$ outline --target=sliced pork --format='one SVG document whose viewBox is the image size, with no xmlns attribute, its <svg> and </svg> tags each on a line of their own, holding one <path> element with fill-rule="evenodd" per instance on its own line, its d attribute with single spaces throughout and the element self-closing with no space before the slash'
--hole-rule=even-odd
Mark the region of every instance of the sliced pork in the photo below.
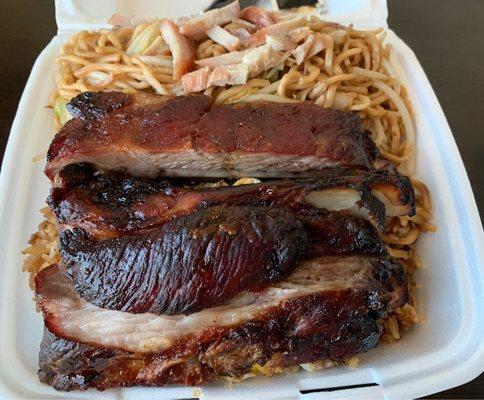
<svg viewBox="0 0 484 400">
<path fill-rule="evenodd" d="M 303 17 L 298 16 L 294 18 L 282 21 L 265 27 L 252 34 L 249 40 L 249 45 L 257 46 L 265 43 L 267 36 L 288 36 L 290 32 L 298 28 L 303 26 L 305 22 Z"/>
<path fill-rule="evenodd" d="M 302 224 L 293 213 L 286 209 L 263 207 L 211 207 L 173 220 L 162 227 L 145 234 L 98 241 L 86 238 L 81 231 L 65 231 L 60 237 L 62 259 L 68 274 L 73 280 L 75 289 L 85 300 L 100 307 L 136 313 L 149 312 L 160 314 L 188 314 L 217 305 L 245 290 L 263 288 L 288 275 L 305 255 L 308 249 L 308 238 Z"/>
<path fill-rule="evenodd" d="M 215 25 L 207 31 L 207 34 L 214 42 L 223 46 L 229 51 L 236 51 L 241 44 L 241 42 L 239 38 L 233 35 L 226 30 L 217 25 Z"/>
<path fill-rule="evenodd" d="M 196 180 L 177 180 L 132 178 L 123 174 L 103 173 L 86 164 L 72 164 L 61 171 L 59 175 L 59 186 L 53 188 L 48 201 L 58 220 L 62 229 L 83 228 L 91 237 L 109 237 L 144 231 L 162 225 L 171 219 L 208 206 L 219 205 L 227 206 L 240 205 L 287 207 L 297 213 L 302 209 L 312 207 L 321 210 L 339 212 L 344 215 L 362 217 L 371 221 L 378 229 L 383 229 L 385 222 L 385 215 L 405 215 L 414 213 L 414 194 L 409 180 L 395 173 L 382 170 L 364 174 L 350 174 L 344 171 L 330 170 L 320 175 L 318 180 L 278 180 L 238 186 L 205 187 Z"/>
<path fill-rule="evenodd" d="M 219 55 L 195 61 L 197 62 L 195 63 L 203 67 L 208 67 L 212 68 L 242 63 L 243 60 L 246 55 L 253 51 L 252 49 L 247 49 L 245 50 L 232 52 Z"/>
<path fill-rule="evenodd" d="M 236 0 L 226 6 L 205 12 L 201 15 L 185 21 L 181 21 L 180 26 L 180 32 L 187 37 L 197 38 L 203 36 L 206 32 L 208 30 L 215 25 L 222 25 L 231 22 L 239 16 L 240 8 L 238 0 Z"/>
<path fill-rule="evenodd" d="M 55 137 L 49 149 L 46 173 L 52 180 L 61 168 L 71 163 L 89 162 L 104 170 L 122 170 L 136 176 L 177 176 L 242 177 L 246 176 L 261 177 L 313 176 L 315 172 L 331 167 L 341 166 L 366 170 L 373 167 L 378 153 L 373 143 L 361 129 L 357 115 L 334 109 L 324 109 L 309 103 L 284 103 L 262 102 L 215 106 L 204 96 L 183 96 L 171 98 L 143 95 L 140 102 L 135 94 L 109 93 L 83 93 L 69 103 L 68 108 L 75 117 L 68 122 Z"/>
<path fill-rule="evenodd" d="M 377 345 L 381 329 L 374 315 L 381 313 L 380 306 L 384 309 L 385 297 L 377 294 L 374 304 L 370 298 L 372 290 L 354 288 L 298 297 L 284 301 L 269 312 L 263 312 L 257 317 L 236 327 L 213 327 L 193 336 L 182 336 L 170 350 L 150 352 L 136 352 L 123 350 L 94 342 L 95 338 L 91 338 L 90 344 L 74 341 L 57 336 L 46 329 L 41 346 L 38 375 L 41 381 L 59 390 L 84 390 L 90 388 L 104 389 L 137 385 L 158 386 L 173 384 L 190 385 L 201 385 L 224 376 L 240 378 L 255 366 L 263 366 L 269 371 L 277 371 L 289 366 L 321 360 L 341 361 L 355 354 L 367 351 Z M 150 332 L 144 331 L 137 335 L 150 337 Z M 85 320 L 95 316 L 90 313 L 85 315 Z M 98 319 L 98 330 L 104 324 Z M 149 329 L 147 325 L 141 325 L 142 329 Z M 180 324 L 175 321 L 166 325 Z"/>
<path fill-rule="evenodd" d="M 243 332 L 247 327 L 256 326 L 262 331 L 271 332 L 266 338 L 273 337 L 275 349 L 282 347 L 286 352 L 291 350 L 290 343 L 297 344 L 298 338 L 303 342 L 309 340 L 314 347 L 315 357 L 342 360 L 376 345 L 380 330 L 376 321 L 390 310 L 406 303 L 407 291 L 405 274 L 401 265 L 386 257 L 346 256 L 318 258 L 303 262 L 286 278 L 260 291 L 245 291 L 217 307 L 205 309 L 187 316 L 183 315 L 168 316 L 149 313 L 136 314 L 99 308 L 83 300 L 74 290 L 69 279 L 64 275 L 57 265 L 53 265 L 39 272 L 36 277 L 36 299 L 43 312 L 47 328 L 57 336 L 101 347 L 122 349 L 129 352 L 171 354 L 180 352 L 186 356 L 196 350 L 212 344 L 231 332 Z M 366 345 L 368 330 L 362 338 L 359 334 L 371 325 L 371 346 Z"/>
<path fill-rule="evenodd" d="M 99 307 L 135 313 L 148 312 L 159 314 L 188 314 L 220 304 L 245 290 L 261 290 L 288 275 L 301 260 L 333 254 L 359 254 L 382 255 L 386 253 L 385 248 L 372 227 L 361 219 L 342 216 L 337 213 L 323 213 L 313 210 L 304 210 L 298 217 L 286 209 L 263 207 L 211 207 L 174 219 L 160 228 L 141 234 L 101 240 L 89 239 L 82 230 L 66 231 L 60 234 L 60 250 L 67 275 L 72 279 L 75 290 L 82 298 Z"/>
<path fill-rule="evenodd" d="M 161 21 L 160 26 L 161 35 L 163 39 L 168 45 L 173 57 L 173 78 L 178 81 L 185 74 L 193 70 L 195 58 L 195 49 L 193 43 L 179 32 L 178 26 L 169 20 L 165 19 Z"/>
<path fill-rule="evenodd" d="M 275 23 L 280 19 L 279 13 L 275 12 L 259 7 L 254 6 L 250 6 L 241 10 L 239 17 L 244 20 L 249 21 L 255 25 L 258 29 L 266 27 Z"/>
</svg>

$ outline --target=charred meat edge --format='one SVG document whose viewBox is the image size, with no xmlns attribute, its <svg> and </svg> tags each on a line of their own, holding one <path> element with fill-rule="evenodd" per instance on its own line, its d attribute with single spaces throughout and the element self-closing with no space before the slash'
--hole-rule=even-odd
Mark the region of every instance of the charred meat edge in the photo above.
<svg viewBox="0 0 484 400">
<path fill-rule="evenodd" d="M 218 307 L 206 309 L 189 315 L 165 316 L 148 313 L 136 314 L 103 309 L 86 302 L 77 295 L 69 281 L 58 266 L 54 265 L 39 272 L 36 277 L 36 290 L 37 302 L 44 313 L 46 326 L 57 335 L 69 339 L 106 347 L 114 347 L 137 352 L 153 352 L 166 351 L 174 346 L 178 340 L 201 332 L 236 326 L 260 318 L 264 319 L 273 312 L 283 312 L 285 303 L 294 299 L 307 296 L 337 298 L 342 304 L 334 303 L 332 312 L 337 313 L 352 305 L 343 297 L 350 293 L 360 293 L 362 303 L 366 304 L 365 314 L 369 318 L 384 316 L 390 309 L 403 305 L 407 298 L 407 287 L 405 274 L 401 265 L 389 257 L 340 256 L 319 258 L 303 262 L 289 277 L 270 286 L 259 292 L 242 292 Z M 297 319 L 301 324 L 305 324 L 304 319 Z"/>
<path fill-rule="evenodd" d="M 168 315 L 189 314 L 218 305 L 245 290 L 259 290 L 289 275 L 308 251 L 308 236 L 302 224 L 290 210 L 279 208 L 234 206 L 230 207 L 210 207 L 172 220 L 160 228 L 144 234 L 101 240 L 91 240 L 80 230 L 61 232 L 60 245 L 62 261 L 77 293 L 85 300 L 99 307 L 135 313 L 149 312 Z"/>
<path fill-rule="evenodd" d="M 393 171 L 379 171 L 363 174 L 337 170 L 327 171 L 316 180 L 289 180 L 271 181 L 248 185 L 211 188 L 202 188 L 195 186 L 193 181 L 176 181 L 161 179 L 148 179 L 134 178 L 121 174 L 105 174 L 95 170 L 91 165 L 79 164 L 64 168 L 60 173 L 58 185 L 52 189 L 48 202 L 63 229 L 85 228 L 89 235 L 104 237 L 118 236 L 159 226 L 171 219 L 204 207 L 218 205 L 226 205 L 281 206 L 290 208 L 297 213 L 304 208 L 311 207 L 333 211 L 342 211 L 369 219 L 379 230 L 384 228 L 386 211 L 389 215 L 413 215 L 415 208 L 414 192 L 409 180 Z"/>
<path fill-rule="evenodd" d="M 322 291 L 281 299 L 276 305 L 258 313 L 248 320 L 235 326 L 223 326 L 219 325 L 180 337 L 165 350 L 146 352 L 132 352 L 93 342 L 83 344 L 61 331 L 47 309 L 44 296 L 72 296 L 72 292 L 59 277 L 56 265 L 40 272 L 37 281 L 39 302 L 46 314 L 46 329 L 41 347 L 39 376 L 42 382 L 50 384 L 59 390 L 85 389 L 92 387 L 103 390 L 111 387 L 140 385 L 159 386 L 170 384 L 199 385 L 223 376 L 241 377 L 256 363 L 270 368 L 283 367 L 324 359 L 339 361 L 368 350 L 377 345 L 381 330 L 378 320 L 392 308 L 402 305 L 406 300 L 406 281 L 403 269 L 392 261 L 381 259 L 375 262 L 380 265 L 365 280 L 368 284 L 332 288 Z"/>
<path fill-rule="evenodd" d="M 311 177 L 321 169 L 341 166 L 363 170 L 370 170 L 378 157 L 378 151 L 368 135 L 361 128 L 358 115 L 335 109 L 323 108 L 308 102 L 298 103 L 277 103 L 269 102 L 241 103 L 229 105 L 214 105 L 208 97 L 200 95 L 170 97 L 144 94 L 129 95 L 117 92 L 86 92 L 77 96 L 67 105 L 74 118 L 67 122 L 52 141 L 47 158 L 46 174 L 52 180 L 61 168 L 71 163 L 90 162 L 105 170 L 124 170 L 135 176 L 157 176 L 258 177 L 271 177 L 275 178 L 301 176 Z"/>
</svg>

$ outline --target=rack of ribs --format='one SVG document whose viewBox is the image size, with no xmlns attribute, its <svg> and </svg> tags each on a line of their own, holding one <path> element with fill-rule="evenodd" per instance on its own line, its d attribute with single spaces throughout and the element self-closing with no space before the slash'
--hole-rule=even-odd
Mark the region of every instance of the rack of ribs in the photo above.
<svg viewBox="0 0 484 400">
<path fill-rule="evenodd" d="M 266 102 L 216 105 L 203 95 L 172 97 L 111 92 L 87 93 L 75 97 L 67 106 L 74 118 L 65 124 L 51 144 L 45 171 L 53 186 L 47 202 L 58 220 L 60 261 L 38 272 L 35 278 L 36 305 L 43 311 L 45 330 L 41 346 L 39 378 L 60 390 L 142 385 L 201 384 L 226 376 L 241 378 L 257 364 L 276 369 L 319 360 L 342 361 L 376 346 L 382 331 L 381 319 L 407 302 L 407 279 L 403 266 L 390 256 L 381 238 L 388 217 L 415 214 L 415 196 L 410 181 L 381 159 L 375 146 L 361 126 L 357 115 L 304 102 L 285 104 Z M 235 185 L 234 179 L 241 177 L 261 178 L 249 184 Z"/>
</svg>

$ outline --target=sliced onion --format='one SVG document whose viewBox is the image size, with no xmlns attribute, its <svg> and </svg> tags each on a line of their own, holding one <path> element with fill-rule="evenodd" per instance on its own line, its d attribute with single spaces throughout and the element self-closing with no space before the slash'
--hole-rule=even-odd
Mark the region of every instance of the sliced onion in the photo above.
<svg viewBox="0 0 484 400">
<path fill-rule="evenodd" d="M 344 110 L 350 108 L 348 107 L 352 104 L 353 98 L 352 96 L 339 92 L 337 92 L 334 97 L 332 107 L 335 108 Z"/>
</svg>

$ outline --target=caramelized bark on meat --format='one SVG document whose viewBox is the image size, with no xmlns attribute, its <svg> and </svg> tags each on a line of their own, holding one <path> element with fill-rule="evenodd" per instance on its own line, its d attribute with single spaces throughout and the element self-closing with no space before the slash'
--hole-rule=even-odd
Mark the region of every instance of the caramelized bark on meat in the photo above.
<svg viewBox="0 0 484 400">
<path fill-rule="evenodd" d="M 378 320 L 391 309 L 406 303 L 406 281 L 402 266 L 387 258 L 371 259 L 335 258 L 330 260 L 319 260 L 302 266 L 276 288 L 270 288 L 258 295 L 248 293 L 221 307 L 208 310 L 186 317 L 167 317 L 126 313 L 97 309 L 78 298 L 54 265 L 40 272 L 36 279 L 38 301 L 44 312 L 47 326 L 52 333 L 46 330 L 41 347 L 39 378 L 59 390 L 86 389 L 90 387 L 105 389 L 110 387 L 139 385 L 160 386 L 170 384 L 198 385 L 222 376 L 239 377 L 250 370 L 254 363 L 276 368 L 325 359 L 339 361 L 376 347 L 381 330 Z M 158 345 L 139 351 L 133 342 L 140 345 L 139 340 Z M 151 321 L 151 328 L 138 329 L 148 323 L 142 320 Z M 123 339 L 121 347 L 115 344 L 118 337 Z M 177 334 L 177 329 L 183 329 L 184 334 Z M 171 342 L 165 336 L 171 332 Z M 156 319 L 172 318 L 164 322 Z M 125 349 L 129 344 L 133 350 Z"/>
<path fill-rule="evenodd" d="M 60 236 L 60 246 L 63 265 L 73 281 L 75 289 L 82 298 L 100 307 L 136 313 L 145 312 L 160 314 L 187 314 L 219 304 L 247 289 L 261 289 L 282 278 L 292 271 L 300 260 L 327 255 L 361 254 L 384 255 L 387 251 L 372 225 L 362 219 L 335 212 L 328 212 L 311 209 L 303 210 L 296 216 L 288 210 L 263 207 L 210 207 L 173 220 L 162 227 L 142 234 L 99 240 L 88 238 L 82 230 L 64 231 Z"/>
<path fill-rule="evenodd" d="M 67 104 L 67 108 L 70 114 L 74 117 L 85 119 L 100 118 L 104 117 L 109 113 L 117 109 L 128 106 L 131 102 L 131 99 L 123 93 L 119 92 L 83 92 L 74 98 Z"/>
<path fill-rule="evenodd" d="M 297 213 L 301 209 L 310 206 L 367 217 L 379 229 L 384 228 L 386 209 L 389 215 L 398 215 L 413 214 L 415 206 L 414 201 L 414 192 L 408 179 L 393 172 L 379 171 L 363 174 L 352 174 L 343 171 L 333 170 L 320 175 L 318 180 L 284 180 L 263 182 L 258 184 L 212 188 L 198 188 L 189 181 L 177 181 L 162 179 L 148 179 L 134 178 L 121 174 L 104 174 L 85 164 L 75 164 L 63 169 L 59 175 L 60 185 L 52 189 L 48 202 L 57 217 L 62 228 L 83 228 L 92 237 L 109 237 L 142 231 L 162 225 L 172 218 L 186 214 L 207 206 L 216 205 L 252 205 L 257 206 L 288 207 Z M 373 193 L 380 194 L 377 199 Z"/>
<path fill-rule="evenodd" d="M 335 297 L 324 295 L 307 296 L 288 301 L 284 306 L 267 315 L 267 319 L 254 321 L 237 329 L 214 329 L 209 338 L 197 337 L 189 345 L 192 349 L 173 355 L 137 353 L 80 343 L 60 338 L 46 330 L 41 348 L 38 374 L 42 382 L 52 385 L 58 390 L 86 389 L 90 387 L 105 389 L 110 387 L 139 385 L 162 386 L 170 384 L 201 385 L 221 376 L 242 377 L 255 363 L 275 368 L 283 367 L 325 359 L 340 361 L 353 355 L 369 350 L 377 345 L 381 330 L 377 322 L 369 316 L 363 295 L 355 291 L 346 291 Z M 348 302 L 354 302 L 342 311 L 338 302 L 343 295 Z M 334 308 L 340 311 L 336 316 Z"/>
<path fill-rule="evenodd" d="M 379 154 L 374 145 L 361 128 L 358 115 L 335 109 L 322 108 L 310 103 L 278 103 L 268 102 L 242 103 L 230 105 L 213 105 L 206 96 L 182 96 L 170 98 L 153 95 L 130 95 L 113 92 L 101 93 L 83 93 L 72 100 L 68 109 L 76 116 L 67 123 L 55 137 L 48 152 L 46 173 L 52 180 L 61 168 L 69 164 L 79 162 L 90 162 L 105 170 L 124 170 L 136 176 L 191 176 L 232 177 L 256 176 L 267 177 L 284 177 L 296 175 L 311 176 L 316 172 L 329 167 L 341 166 L 369 170 Z"/>
<path fill-rule="evenodd" d="M 80 231 L 65 231 L 60 238 L 62 259 L 78 293 L 86 300 L 100 307 L 136 313 L 149 312 L 160 314 L 186 314 L 217 305 L 245 290 L 263 287 L 288 275 L 307 251 L 308 241 L 305 230 L 293 213 L 285 209 L 262 207 L 212 207 L 172 220 L 161 228 L 142 235 L 127 236 L 99 241 L 85 239 Z"/>
<path fill-rule="evenodd" d="M 312 208 L 308 208 L 299 210 L 297 216 L 298 220 L 302 223 L 309 239 L 309 246 L 308 251 L 303 258 L 306 259 L 327 255 L 344 255 L 355 254 L 384 255 L 387 251 L 385 246 L 374 227 L 367 221 L 361 218 L 346 214 L 345 212 L 319 210 Z"/>
<path fill-rule="evenodd" d="M 406 302 L 407 287 L 405 274 L 401 265 L 388 257 L 348 256 L 316 258 L 303 262 L 286 278 L 258 291 L 244 291 L 219 306 L 205 309 L 189 315 L 158 315 L 151 313 L 140 313 L 136 314 L 97 307 L 81 298 L 74 289 L 71 281 L 59 266 L 53 265 L 37 274 L 35 282 L 37 303 L 44 314 L 44 321 L 49 330 L 59 336 L 76 341 L 107 347 L 113 347 L 133 352 L 156 353 L 168 351 L 185 346 L 194 337 L 206 334 L 210 335 L 217 330 L 239 326 L 269 314 L 291 299 L 314 295 L 336 296 L 342 307 L 351 305 L 337 293 L 346 293 L 349 289 L 362 292 L 372 317 L 377 318 L 385 315 L 388 310 L 401 306 Z"/>
<path fill-rule="evenodd" d="M 146 94 L 130 95 L 114 92 L 82 93 L 67 105 L 74 118 L 63 127 L 50 145 L 46 173 L 55 183 L 48 202 L 59 220 L 62 263 L 42 269 L 35 278 L 37 304 L 44 314 L 45 332 L 41 348 L 39 378 L 60 390 L 140 385 L 201 384 L 222 376 L 240 377 L 256 364 L 277 368 L 323 359 L 340 361 L 376 346 L 381 332 L 380 319 L 407 301 L 407 281 L 403 267 L 389 256 L 375 229 L 383 229 L 386 215 L 412 215 L 416 207 L 411 182 L 381 160 L 374 144 L 361 128 L 358 115 L 333 109 L 323 109 L 311 103 L 285 104 L 266 102 L 215 105 L 205 96 L 166 97 Z M 232 178 L 249 176 L 264 178 L 291 178 L 235 187 L 206 188 L 194 181 L 216 177 Z"/>
</svg>

